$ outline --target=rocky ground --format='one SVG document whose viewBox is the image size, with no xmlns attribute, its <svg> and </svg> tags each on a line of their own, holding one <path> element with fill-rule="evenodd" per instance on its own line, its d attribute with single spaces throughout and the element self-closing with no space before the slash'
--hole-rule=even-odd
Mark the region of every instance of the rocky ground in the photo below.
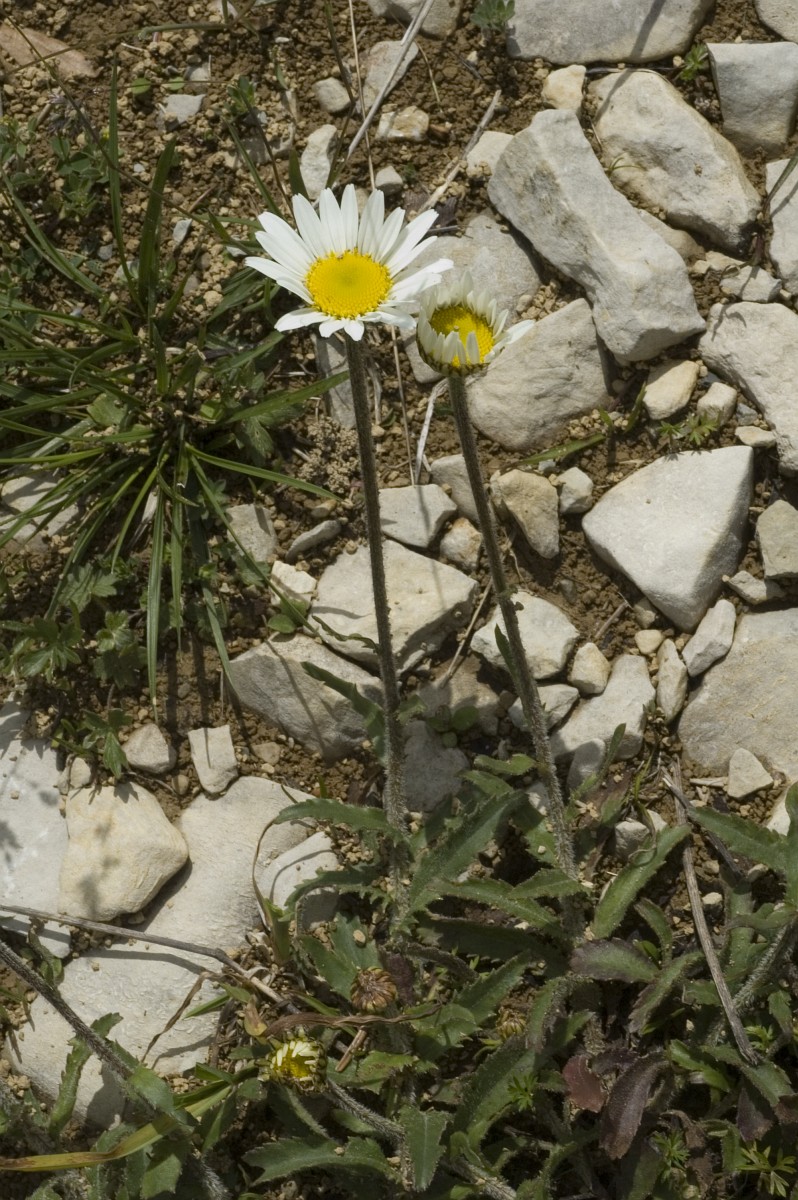
<svg viewBox="0 0 798 1200">
<path fill-rule="evenodd" d="M 798 83 L 798 22 L 778 0 L 664 0 L 653 20 L 647 0 L 623 0 L 607 15 L 591 0 L 518 0 L 506 35 L 477 28 L 469 1 L 435 0 L 417 36 L 400 41 L 419 3 L 372 0 L 353 4 L 357 61 L 346 6 L 302 3 L 246 4 L 220 34 L 221 6 L 173 4 L 167 27 L 149 2 L 133 6 L 26 4 L 14 19 L 86 56 L 63 85 L 98 127 L 105 120 L 112 55 L 120 70 L 120 118 L 132 174 L 145 183 L 167 135 L 182 147 L 173 236 L 196 255 L 193 302 L 211 308 L 237 262 L 185 214 L 206 203 L 235 230 L 260 208 L 251 180 L 219 121 L 231 87 L 246 75 L 281 184 L 288 186 L 287 146 L 296 146 L 308 192 L 317 196 L 336 162 L 340 181 L 382 187 L 391 203 L 440 211 L 434 257 L 446 253 L 512 312 L 536 324 L 470 385 L 470 401 L 517 591 L 529 661 L 541 684 L 557 757 L 571 785 L 587 776 L 622 722 L 619 774 L 652 760 L 641 795 L 653 821 L 673 817 L 656 777 L 660 761 L 680 752 L 696 798 L 785 826 L 777 800 L 798 776 L 794 713 L 798 655 L 798 349 L 798 192 L 792 176 L 767 200 L 793 153 Z M 253 602 L 230 638 L 233 698 L 206 645 L 171 656 L 160 680 L 164 727 L 153 726 L 146 692 L 125 701 L 135 723 L 124 745 L 130 769 L 122 784 L 58 760 L 46 737 L 47 693 L 8 700 L 2 720 L 0 899 L 221 948 L 241 946 L 260 921 L 250 877 L 279 903 L 299 878 L 347 853 L 345 844 L 295 825 L 260 834 L 294 790 L 364 799 L 376 782 L 363 725 L 343 699 L 302 672 L 306 660 L 376 695 L 374 655 L 339 635 L 375 636 L 347 385 L 306 418 L 284 450 L 290 469 L 340 494 L 334 505 L 269 493 L 230 508 L 231 521 L 286 593 L 310 603 L 310 631 L 265 638 L 266 601 Z M 471 499 L 439 382 L 413 348 L 380 336 L 373 348 L 389 593 L 407 695 L 417 694 L 437 721 L 408 725 L 408 769 L 414 810 L 427 813 L 449 793 L 475 753 L 527 745 L 493 637 L 494 620 Z M 141 1054 L 195 985 L 208 961 L 142 953 L 142 943 L 103 943 L 47 924 L 45 944 L 67 960 L 61 991 L 86 1020 L 113 1009 L 124 1016 L 114 1036 Z M 53 1094 L 71 1033 L 45 1003 L 35 1000 L 32 1023 L 7 1040 L 7 1066 Z M 62 103 L 43 69 L 2 28 L 5 118 Z M 170 1028 L 149 1060 L 177 1074 L 208 1050 L 215 1020 L 213 1014 Z M 343 348 L 298 337 L 283 364 L 285 374 L 337 370 Z M 106 1120 L 117 1097 L 90 1067 L 81 1086 L 81 1111 Z M 91 231 L 66 228 L 112 277 L 119 265 L 102 220 Z M 366 137 L 346 86 L 360 71 L 365 109 L 381 97 Z M 630 819 L 616 834 L 617 861 L 628 859 L 647 827 Z M 1 493 L 6 510 L 24 512 L 32 485 L 14 480 Z M 275 187 L 261 132 L 246 130 L 245 144 Z M 711 918 L 717 862 L 704 857 L 700 878 Z M 676 884 L 667 899 L 676 918 L 686 899 Z M 35 547 L 46 564 L 55 527 Z M 462 730 L 454 716 L 464 705 L 475 710 Z"/>
</svg>

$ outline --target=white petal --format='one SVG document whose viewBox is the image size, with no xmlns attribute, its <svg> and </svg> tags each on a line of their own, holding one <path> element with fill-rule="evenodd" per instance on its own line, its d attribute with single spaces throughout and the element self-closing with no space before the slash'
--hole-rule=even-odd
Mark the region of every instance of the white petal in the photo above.
<svg viewBox="0 0 798 1200">
<path fill-rule="evenodd" d="M 403 330 L 409 330 L 413 328 L 415 324 L 413 316 L 396 308 L 380 308 L 373 314 L 369 314 L 368 318 L 363 318 L 372 321 L 378 320 L 387 324 L 394 325 Z"/>
<path fill-rule="evenodd" d="M 319 205 L 319 215 L 325 239 L 331 251 L 339 255 L 344 253 L 347 248 L 346 243 L 344 224 L 338 204 L 331 189 L 324 189 L 321 194 Z"/>
<path fill-rule="evenodd" d="M 474 331 L 470 331 L 467 336 L 466 343 L 466 360 L 469 365 L 474 364 L 478 364 L 481 360 L 481 358 L 478 341 Z"/>
<path fill-rule="evenodd" d="M 264 213 L 261 221 L 265 232 L 255 234 L 259 243 L 273 258 L 298 271 L 307 271 L 312 261 L 312 256 L 307 247 L 296 231 L 280 218 Z"/>
<path fill-rule="evenodd" d="M 324 320 L 319 329 L 320 336 L 329 337 L 344 327 L 345 322 L 341 319 L 332 318 Z"/>
<path fill-rule="evenodd" d="M 399 236 L 404 218 L 404 209 L 395 209 L 385 220 L 378 235 L 378 244 L 372 255 L 379 261 L 387 264 L 394 250 L 396 242 Z"/>
<path fill-rule="evenodd" d="M 403 259 L 407 252 L 412 250 L 423 239 L 437 219 L 438 214 L 432 210 L 417 217 L 407 226 L 398 242 L 393 249 L 388 263 L 389 269 L 394 269 L 395 260 Z M 396 266 L 397 270 L 402 268 Z"/>
<path fill-rule="evenodd" d="M 519 322 L 508 329 L 504 335 L 505 344 L 510 344 L 526 334 L 535 324 L 535 320 L 525 320 Z"/>
<path fill-rule="evenodd" d="M 341 216 L 343 224 L 346 249 L 355 249 L 358 244 L 358 225 L 359 221 L 357 201 L 354 185 L 348 184 L 344 190 L 341 203 Z"/>
<path fill-rule="evenodd" d="M 373 258 L 377 257 L 379 249 L 379 236 L 382 230 L 384 217 L 384 197 L 382 191 L 376 190 L 368 196 L 360 221 L 357 246 L 361 253 L 369 255 Z"/>
<path fill-rule="evenodd" d="M 416 298 L 420 292 L 439 283 L 441 277 L 430 267 L 426 267 L 396 282 L 391 290 L 391 300 L 407 302 Z"/>
<path fill-rule="evenodd" d="M 281 332 L 289 330 L 303 327 L 317 323 L 323 319 L 323 314 L 316 310 L 304 308 L 299 308 L 279 318 L 275 325 L 276 329 Z"/>
<path fill-rule="evenodd" d="M 360 341 L 364 333 L 364 325 L 362 321 L 354 320 L 345 320 L 343 327 L 345 333 L 355 341 Z"/>
<path fill-rule="evenodd" d="M 319 218 L 312 205 L 304 196 L 298 194 L 293 197 L 293 210 L 296 223 L 303 240 L 314 258 L 324 258 L 330 253 L 331 247 L 326 243 Z"/>
</svg>

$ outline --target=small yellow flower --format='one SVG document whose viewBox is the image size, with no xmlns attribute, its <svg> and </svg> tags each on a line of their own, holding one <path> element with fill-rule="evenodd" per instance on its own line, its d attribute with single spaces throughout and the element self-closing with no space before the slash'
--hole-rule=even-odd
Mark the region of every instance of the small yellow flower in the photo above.
<svg viewBox="0 0 798 1200">
<path fill-rule="evenodd" d="M 417 322 L 417 340 L 421 355 L 430 366 L 445 374 L 465 374 L 485 366 L 503 349 L 525 333 L 535 322 L 525 320 L 504 331 L 509 312 L 499 310 L 496 301 L 486 292 L 476 292 L 470 273 L 465 272 L 459 280 L 440 284 L 426 291 L 420 299 L 420 309 Z"/>
<path fill-rule="evenodd" d="M 261 1071 L 261 1077 L 294 1087 L 303 1092 L 321 1091 L 325 1084 L 327 1055 L 321 1043 L 305 1036 L 298 1036 L 278 1045 L 264 1061 Z"/>
</svg>

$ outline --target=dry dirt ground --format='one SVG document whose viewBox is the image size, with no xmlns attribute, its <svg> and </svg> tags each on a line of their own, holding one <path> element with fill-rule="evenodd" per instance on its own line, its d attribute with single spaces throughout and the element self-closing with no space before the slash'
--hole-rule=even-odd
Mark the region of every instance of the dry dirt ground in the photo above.
<svg viewBox="0 0 798 1200">
<path fill-rule="evenodd" d="M 353 28 L 360 57 L 378 40 L 402 36 L 399 24 L 374 17 L 364 0 L 333 0 L 278 0 L 274 4 L 240 0 L 238 16 L 224 26 L 220 4 L 144 1 L 119 4 L 96 0 L 17 0 L 1 14 L 82 51 L 96 68 L 95 76 L 60 82 L 38 65 L 18 72 L 0 59 L 4 116 L 25 122 L 47 103 L 51 122 L 69 122 L 76 108 L 97 132 L 107 127 L 112 71 L 118 71 L 119 118 L 126 207 L 132 218 L 146 205 L 148 182 L 167 137 L 177 137 L 180 158 L 165 201 L 176 220 L 195 211 L 211 211 L 240 239 L 262 204 L 249 174 L 238 167 L 227 123 L 232 117 L 243 136 L 252 135 L 230 95 L 243 76 L 252 83 L 255 107 L 267 114 L 263 129 L 274 143 L 290 141 L 300 153 L 312 130 L 334 118 L 346 148 L 359 126 L 358 116 L 331 118 L 315 102 L 312 84 L 354 63 Z M 469 19 L 473 4 L 467 0 L 458 31 L 442 41 L 419 38 L 420 53 L 391 97 L 398 107 L 415 103 L 431 115 L 429 136 L 420 144 L 365 139 L 350 160 L 339 163 L 338 182 L 369 187 L 372 172 L 391 164 L 405 180 L 402 204 L 412 215 L 452 171 L 497 90 L 501 93 L 489 128 L 516 133 L 541 107 L 540 89 L 549 64 L 508 60 L 501 37 L 483 35 Z M 254 746 L 275 741 L 280 750 L 274 776 L 291 785 L 356 801 L 374 781 L 373 763 L 366 755 L 328 767 L 237 705 L 224 687 L 214 649 L 197 637 L 169 649 L 159 678 L 159 698 L 166 728 L 180 756 L 173 775 L 156 789 L 169 816 L 187 804 L 200 789 L 188 751 L 188 730 L 230 722 L 243 773 L 264 769 Z M 598 638 L 608 658 L 629 646 L 636 627 L 624 602 L 635 603 L 635 591 L 587 554 L 577 518 L 566 519 L 561 554 L 553 566 L 532 558 L 519 543 L 506 545 L 508 561 L 520 585 L 557 601 L 586 638 Z M 348 543 L 362 540 L 364 533 L 351 440 L 335 433 L 312 406 L 301 421 L 278 438 L 284 469 L 334 487 L 346 478 L 341 538 L 299 563 L 315 575 Z M 371 346 L 382 375 L 384 436 L 379 444 L 383 483 L 410 482 L 403 410 L 414 447 L 428 400 L 382 331 Z M 645 463 L 665 449 L 657 430 L 644 426 L 609 453 L 605 445 L 574 459 L 595 480 L 597 496 L 624 473 L 624 462 Z M 214 304 L 220 282 L 239 268 L 198 221 L 181 251 L 186 261 L 195 255 L 199 285 L 191 300 L 199 307 Z M 161 128 L 159 104 L 193 63 L 211 62 L 210 82 L 202 110 L 191 122 L 173 131 Z M 752 0 L 719 0 L 697 41 L 773 40 L 756 16 Z M 484 180 L 471 180 L 457 170 L 439 203 L 440 227 L 453 232 L 475 214 L 489 209 Z M 268 602 L 250 594 L 230 596 L 229 653 L 241 652 L 264 637 Z M 85 221 L 65 221 L 50 233 L 66 248 L 94 254 L 111 240 L 108 211 L 101 202 Z M 312 522 L 308 502 L 280 488 L 269 496 L 283 549 Z M 274 382 L 305 380 L 316 372 L 310 337 L 291 338 Z M 19 580 L 10 601 L 12 611 L 29 613 L 44 593 L 42 581 L 58 569 L 58 557 L 36 562 L 29 581 Z M 572 285 L 544 266 L 544 285 L 526 315 L 540 315 L 573 299 Z M 426 447 L 429 459 L 457 450 L 451 417 L 442 407 L 434 418 Z M 682 87 L 704 115 L 719 124 L 719 113 L 708 72 Z M 73 703 L 102 710 L 107 695 L 91 677 L 75 679 Z M 275 197 L 289 192 L 287 158 L 261 166 L 262 179 Z M 50 728 L 62 710 L 43 686 L 31 687 L 42 730 Z M 616 381 L 617 405 L 629 406 L 645 376 L 630 370 Z M 146 691 L 118 699 L 135 722 L 150 719 L 150 695 Z M 665 872 L 658 885 L 675 915 L 687 904 L 680 888 Z M 481 439 L 486 471 L 514 466 L 510 455 Z M 762 466 L 755 503 L 765 503 L 773 482 Z M 648 740 L 676 748 L 670 733 L 653 725 Z M 703 313 L 719 297 L 708 282 L 698 296 Z M 599 427 L 589 420 L 562 433 L 579 436 Z M 761 184 L 761 162 L 746 162 L 754 184 Z M 132 84 L 144 76 L 151 90 L 136 96 Z M 672 60 L 653 66 L 674 75 Z M 436 660 L 452 656 L 454 642 Z M 310 1184 L 301 1195 L 320 1195 Z"/>
</svg>

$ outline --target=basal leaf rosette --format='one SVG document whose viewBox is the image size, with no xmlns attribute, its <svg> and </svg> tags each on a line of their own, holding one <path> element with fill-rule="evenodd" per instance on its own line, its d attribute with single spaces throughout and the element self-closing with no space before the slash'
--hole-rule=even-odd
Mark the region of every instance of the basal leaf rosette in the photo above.
<svg viewBox="0 0 798 1200">
<path fill-rule="evenodd" d="M 353 184 L 345 187 L 340 205 L 329 188 L 321 193 L 318 215 L 307 198 L 297 194 L 291 198 L 296 229 L 274 214 L 266 211 L 257 217 L 262 227 L 255 237 L 270 257 L 248 256 L 244 262 L 304 300 L 306 305 L 282 316 L 275 325 L 279 332 L 319 323 L 320 336 L 328 337 L 341 329 L 357 342 L 363 337 L 365 323 L 380 322 L 412 329 L 419 293 L 440 281 L 440 272 L 453 265 L 445 258 L 413 271 L 408 270 L 418 254 L 436 239 L 425 237 L 436 220 L 436 212 L 423 213 L 405 225 L 404 209 L 395 209 L 385 218 L 383 193 L 371 192 L 360 216 Z"/>
<path fill-rule="evenodd" d="M 508 310 L 500 310 L 487 291 L 476 292 L 470 272 L 466 272 L 458 279 L 441 283 L 425 292 L 420 301 L 420 309 L 417 321 L 417 340 L 421 355 L 432 368 L 444 374 L 467 374 L 485 366 L 502 350 L 525 333 L 533 325 L 533 321 L 521 321 L 507 330 Z"/>
</svg>

